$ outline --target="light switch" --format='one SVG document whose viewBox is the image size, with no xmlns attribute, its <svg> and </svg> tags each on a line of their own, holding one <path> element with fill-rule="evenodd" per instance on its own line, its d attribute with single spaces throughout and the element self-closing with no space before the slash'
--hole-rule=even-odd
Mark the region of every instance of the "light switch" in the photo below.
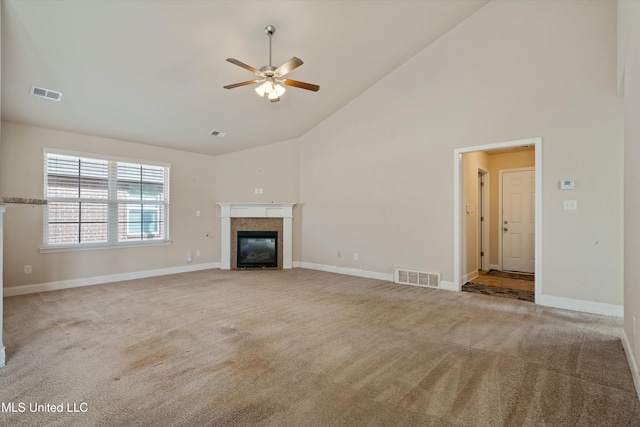
<svg viewBox="0 0 640 427">
<path fill-rule="evenodd" d="M 573 210 L 573 211 L 577 210 L 577 200 L 564 200 L 563 202 L 563 206 L 565 211 Z"/>
</svg>

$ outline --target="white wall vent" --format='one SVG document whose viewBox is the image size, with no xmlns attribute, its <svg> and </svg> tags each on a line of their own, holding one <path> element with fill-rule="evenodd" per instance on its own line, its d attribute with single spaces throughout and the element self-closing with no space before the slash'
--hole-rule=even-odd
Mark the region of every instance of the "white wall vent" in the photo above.
<svg viewBox="0 0 640 427">
<path fill-rule="evenodd" d="M 41 97 L 52 100 L 59 101 L 61 100 L 62 94 L 63 93 L 59 92 L 47 89 L 46 89 L 33 86 L 31 88 L 31 94 L 35 96 Z"/>
<path fill-rule="evenodd" d="M 226 133 L 216 130 L 212 130 L 210 134 L 217 137 L 222 138 L 227 135 L 226 134 Z"/>
<path fill-rule="evenodd" d="M 395 283 L 434 288 L 439 288 L 440 280 L 440 274 L 434 273 L 423 272 L 412 270 L 398 268 L 394 268 L 394 279 Z"/>
</svg>

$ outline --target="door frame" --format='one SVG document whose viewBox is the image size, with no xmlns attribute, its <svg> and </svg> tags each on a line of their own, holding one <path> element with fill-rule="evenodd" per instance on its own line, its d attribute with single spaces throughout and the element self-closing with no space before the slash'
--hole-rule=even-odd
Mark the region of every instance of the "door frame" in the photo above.
<svg viewBox="0 0 640 427">
<path fill-rule="evenodd" d="M 498 222 L 499 226 L 498 231 L 503 227 L 503 173 L 526 171 L 533 171 L 535 179 L 536 172 L 535 167 L 524 167 L 522 168 L 503 169 L 499 170 L 499 180 L 498 187 L 499 185 L 498 198 L 499 196 L 498 204 L 499 210 L 498 214 L 499 218 Z M 500 271 L 503 271 L 503 234 L 499 232 L 500 237 L 498 240 L 498 266 Z M 533 212 L 535 216 L 534 220 L 537 224 L 537 212 Z M 535 252 L 534 256 L 537 260 L 537 252 Z M 535 229 L 536 235 L 537 233 L 537 229 Z M 537 187 L 537 180 L 535 183 Z M 538 189 L 536 188 L 536 194 Z"/>
<path fill-rule="evenodd" d="M 453 284 L 451 290 L 461 291 L 462 285 L 461 281 L 462 251 L 462 209 L 463 205 L 462 196 L 462 179 L 461 172 L 462 154 L 480 151 L 489 151 L 497 149 L 512 148 L 524 146 L 533 146 L 535 153 L 535 185 L 536 189 L 535 196 L 535 302 L 542 301 L 542 274 L 543 270 L 542 253 L 542 232 L 543 228 L 542 211 L 543 190 L 542 183 L 542 137 L 532 138 L 461 148 L 454 149 L 454 185 L 453 192 L 454 224 Z"/>
<path fill-rule="evenodd" d="M 489 228 L 490 222 L 490 194 L 489 190 L 490 186 L 490 173 L 481 168 L 478 168 L 478 213 L 477 218 L 478 222 L 477 229 L 477 244 L 479 261 L 478 264 L 478 269 L 488 271 L 490 268 L 490 232 Z M 485 255 L 480 257 L 480 251 Z M 482 181 L 484 185 L 479 185 Z"/>
</svg>

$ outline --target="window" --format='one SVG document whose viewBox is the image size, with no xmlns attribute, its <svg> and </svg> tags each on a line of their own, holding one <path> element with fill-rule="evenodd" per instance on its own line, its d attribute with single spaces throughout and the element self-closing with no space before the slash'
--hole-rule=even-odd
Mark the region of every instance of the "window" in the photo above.
<svg viewBox="0 0 640 427">
<path fill-rule="evenodd" d="M 109 246 L 136 243 L 164 242 L 168 240 L 169 176 L 169 164 L 144 164 L 116 158 L 102 158 L 50 150 L 45 150 L 45 197 L 48 201 L 45 218 L 44 247 L 49 248 L 64 247 Z"/>
</svg>

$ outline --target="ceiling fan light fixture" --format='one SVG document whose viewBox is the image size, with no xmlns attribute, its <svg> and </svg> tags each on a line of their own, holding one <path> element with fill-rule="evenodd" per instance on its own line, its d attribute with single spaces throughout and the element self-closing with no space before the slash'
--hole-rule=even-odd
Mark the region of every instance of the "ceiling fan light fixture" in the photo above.
<svg viewBox="0 0 640 427">
<path fill-rule="evenodd" d="M 271 80 L 267 80 L 262 84 L 255 88 L 256 93 L 262 97 L 267 95 L 270 100 L 274 100 L 279 98 L 283 94 L 284 94 L 286 89 L 282 85 L 275 83 Z"/>
<path fill-rule="evenodd" d="M 266 84 L 266 82 L 260 85 L 255 88 L 256 94 L 257 92 L 259 96 L 263 97 L 266 92 L 264 87 Z"/>
</svg>

